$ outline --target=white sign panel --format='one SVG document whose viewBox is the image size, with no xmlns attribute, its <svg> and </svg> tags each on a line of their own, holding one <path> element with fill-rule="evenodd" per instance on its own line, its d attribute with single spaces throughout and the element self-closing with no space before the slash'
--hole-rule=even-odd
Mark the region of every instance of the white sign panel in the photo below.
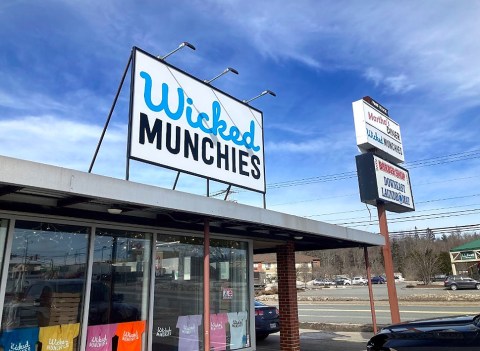
<svg viewBox="0 0 480 351">
<path fill-rule="evenodd" d="M 386 202 L 394 203 L 410 209 L 414 210 L 414 206 L 409 175 L 407 171 L 375 156 L 373 156 L 375 167 L 375 172 L 378 190 L 378 198 L 383 200 Z"/>
<path fill-rule="evenodd" d="M 399 124 L 394 121 L 385 114 L 374 108 L 362 99 L 352 103 L 355 125 L 357 144 L 361 151 L 366 152 L 372 149 L 377 149 L 380 155 L 384 158 L 396 163 L 401 163 L 405 161 Z"/>
<path fill-rule="evenodd" d="M 261 112 L 191 76 L 138 49 L 134 49 L 133 87 L 131 111 L 130 142 L 129 156 L 134 159 L 193 174 L 265 193 L 265 176 L 263 134 L 263 117 Z"/>
</svg>

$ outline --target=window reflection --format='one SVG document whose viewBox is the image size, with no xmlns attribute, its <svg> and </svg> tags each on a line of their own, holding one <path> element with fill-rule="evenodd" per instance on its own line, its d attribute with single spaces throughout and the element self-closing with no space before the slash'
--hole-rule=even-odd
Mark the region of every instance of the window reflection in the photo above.
<svg viewBox="0 0 480 351">
<path fill-rule="evenodd" d="M 43 223 L 24 221 L 16 221 L 9 266 L 6 293 L 6 302 L 2 319 L 2 327 L 45 326 L 60 324 L 64 322 L 76 323 L 80 321 L 80 305 L 84 290 L 84 280 L 86 268 L 86 255 L 88 244 L 88 228 L 52 223 Z M 76 283 L 72 285 L 75 291 L 68 291 L 72 296 L 71 304 L 68 314 L 64 312 L 64 305 L 57 298 L 63 293 L 71 281 Z"/>
<path fill-rule="evenodd" d="M 182 236 L 163 236 L 159 235 L 156 244 L 155 271 L 156 280 L 155 285 L 152 350 L 201 350 L 203 343 L 203 242 L 202 238 Z M 210 246 L 210 344 L 214 350 L 233 350 L 250 346 L 249 325 L 249 299 L 247 259 L 248 255 L 248 243 L 213 239 Z"/>
<path fill-rule="evenodd" d="M 1 338 L 9 340 L 13 348 L 20 349 L 26 345 L 43 345 L 45 349 L 51 340 L 61 340 L 72 345 L 73 349 L 77 348 L 85 286 L 86 256 L 88 245 L 88 228 L 84 227 L 51 223 L 44 223 L 25 221 L 16 221 L 9 264 L 4 310 L 2 315 Z"/>
<path fill-rule="evenodd" d="M 247 261 L 248 245 L 246 242 L 213 239 L 210 243 L 210 310 L 211 328 L 210 332 L 211 342 L 211 346 L 218 350 L 231 350 L 244 348 L 250 346 L 249 307 L 249 298 Z"/>
<path fill-rule="evenodd" d="M 147 319 L 148 301 L 148 283 L 150 275 L 150 256 L 152 235 L 148 233 L 133 232 L 107 229 L 98 229 L 95 237 L 89 317 L 89 325 L 96 325 L 138 321 Z"/>
<path fill-rule="evenodd" d="M 203 238 L 184 236 L 159 235 L 156 242 L 155 269 L 155 286 L 152 347 L 153 351 L 174 350 L 201 350 L 203 342 L 202 324 L 203 320 Z"/>
</svg>

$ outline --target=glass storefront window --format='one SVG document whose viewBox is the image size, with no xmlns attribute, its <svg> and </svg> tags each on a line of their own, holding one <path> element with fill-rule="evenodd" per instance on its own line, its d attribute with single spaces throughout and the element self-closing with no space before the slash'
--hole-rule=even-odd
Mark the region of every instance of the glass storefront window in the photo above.
<svg viewBox="0 0 480 351">
<path fill-rule="evenodd" d="M 249 319 L 250 314 L 248 264 L 248 243 L 228 240 L 213 239 L 210 243 L 210 318 L 211 325 L 210 334 L 210 345 L 217 350 L 234 350 L 251 346 L 250 326 Z"/>
<path fill-rule="evenodd" d="M 2 319 L 0 343 L 4 344 L 7 339 L 16 350 L 28 345 L 33 349 L 38 341 L 45 351 L 51 349 L 53 343 L 69 344 L 75 349 L 77 348 L 85 286 L 85 278 L 89 228 L 85 227 L 52 223 L 24 221 L 16 221 L 9 264 L 4 307 Z"/>
<path fill-rule="evenodd" d="M 138 350 L 143 349 L 146 341 L 144 337 L 148 312 L 149 288 L 151 265 L 151 250 L 152 234 L 139 232 L 108 229 L 97 229 L 95 236 L 90 299 L 90 305 L 87 334 L 87 350 L 96 349 L 101 346 L 107 347 L 114 336 L 118 336 L 117 350 Z"/>
<path fill-rule="evenodd" d="M 155 267 L 155 286 L 152 347 L 154 351 L 162 351 L 203 350 L 203 266 L 203 238 L 187 236 L 163 235 L 157 235 L 154 263 Z"/>
<path fill-rule="evenodd" d="M 159 235 L 156 244 L 155 271 L 156 280 L 155 285 L 152 350 L 156 351 L 167 350 L 175 351 L 192 350 L 203 350 L 203 238 Z M 248 264 L 248 243 L 244 242 L 214 239 L 210 243 L 210 344 L 213 350 L 233 350 L 251 346 L 249 319 L 250 314 Z"/>
</svg>

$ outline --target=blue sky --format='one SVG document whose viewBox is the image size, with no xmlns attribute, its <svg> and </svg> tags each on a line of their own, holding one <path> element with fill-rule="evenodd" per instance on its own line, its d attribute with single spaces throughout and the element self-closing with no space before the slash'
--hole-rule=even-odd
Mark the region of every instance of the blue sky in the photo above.
<svg viewBox="0 0 480 351">
<path fill-rule="evenodd" d="M 0 8 L 0 154 L 13 157 L 87 171 L 132 47 L 136 46 L 156 55 L 165 55 L 184 41 L 192 43 L 198 50 L 184 49 L 168 58 L 168 62 L 201 79 L 210 79 L 228 67 L 237 69 L 240 75 L 228 74 L 214 82 L 216 87 L 240 99 L 248 99 L 267 89 L 274 91 L 278 97 L 264 96 L 250 104 L 264 112 L 264 128 L 268 209 L 375 232 L 378 228 L 376 209 L 360 202 L 355 171 L 356 142 L 351 103 L 368 94 L 389 109 L 390 116 L 400 124 L 407 167 L 410 173 L 417 211 L 403 214 L 388 213 L 390 231 L 445 227 L 477 224 L 480 210 L 480 146 L 478 140 L 480 121 L 480 47 L 478 43 L 480 2 L 472 1 L 282 1 L 255 2 L 239 1 L 50 1 L 2 0 Z M 93 172 L 119 178 L 124 177 L 129 94 L 127 84 L 122 91 Z M 172 188 L 176 173 L 135 162 L 131 168 L 130 180 Z M 182 174 L 177 188 L 182 191 L 205 194 L 205 180 Z M 236 188 L 232 200 L 262 207 L 262 195 Z M 226 188 L 223 184 L 212 183 L 212 192 Z"/>
</svg>

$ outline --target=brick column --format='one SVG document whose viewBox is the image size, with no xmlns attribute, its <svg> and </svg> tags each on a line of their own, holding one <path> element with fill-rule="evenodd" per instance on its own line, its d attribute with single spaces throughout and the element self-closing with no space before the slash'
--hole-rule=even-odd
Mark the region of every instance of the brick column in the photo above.
<svg viewBox="0 0 480 351">
<path fill-rule="evenodd" d="M 277 266 L 278 288 L 279 302 L 280 324 L 280 351 L 300 351 L 299 325 L 296 283 L 295 254 L 294 242 L 288 242 L 284 245 L 277 247 Z"/>
</svg>

